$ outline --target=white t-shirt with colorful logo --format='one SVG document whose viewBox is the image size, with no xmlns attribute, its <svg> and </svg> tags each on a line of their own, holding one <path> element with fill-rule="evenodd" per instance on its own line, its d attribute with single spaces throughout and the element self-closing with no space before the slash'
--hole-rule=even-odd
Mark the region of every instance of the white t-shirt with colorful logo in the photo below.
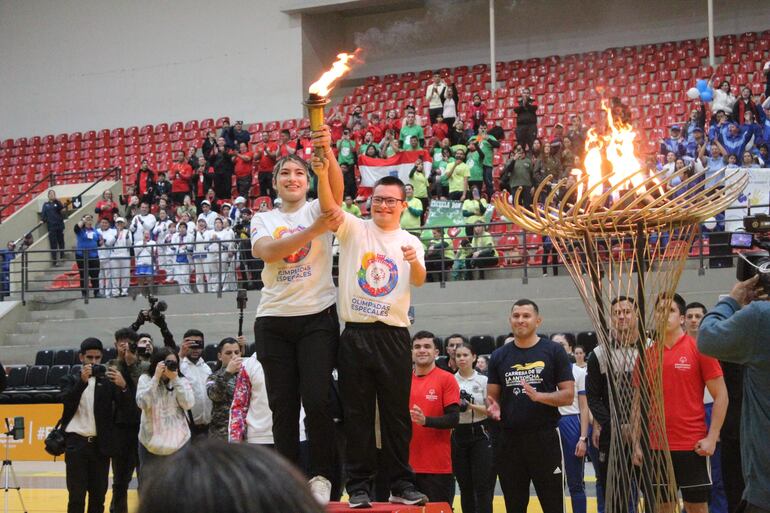
<svg viewBox="0 0 770 513">
<path fill-rule="evenodd" d="M 424 249 L 418 238 L 402 229 L 387 231 L 378 228 L 372 220 L 362 220 L 346 212 L 344 222 L 339 228 L 336 234 L 340 243 L 339 274 L 339 296 L 338 307 L 340 316 L 344 322 L 372 323 L 379 321 L 392 326 L 408 327 L 410 323 L 407 315 L 410 304 L 410 266 L 403 256 L 402 246 L 412 246 L 416 251 L 418 260 L 424 265 Z"/>
<path fill-rule="evenodd" d="M 272 316 L 286 317 L 315 314 L 333 305 L 336 298 L 335 288 L 332 279 L 332 232 L 326 232 L 309 243 L 293 254 L 277 262 L 266 263 L 261 275 L 264 286 L 261 292 L 261 299 L 257 309 L 257 317 Z M 251 221 L 251 236 L 252 246 L 260 238 L 269 237 L 275 240 L 294 234 L 310 227 L 321 214 L 319 202 L 315 200 L 306 204 L 294 212 L 288 214 L 277 209 L 256 214 Z"/>
</svg>

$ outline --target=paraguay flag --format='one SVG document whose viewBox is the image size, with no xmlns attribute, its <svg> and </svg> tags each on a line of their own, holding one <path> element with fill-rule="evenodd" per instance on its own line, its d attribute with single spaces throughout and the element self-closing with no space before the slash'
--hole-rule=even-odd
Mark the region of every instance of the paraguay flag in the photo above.
<svg viewBox="0 0 770 513">
<path fill-rule="evenodd" d="M 423 171 L 426 177 L 430 175 L 432 163 L 428 150 L 417 150 L 415 151 L 403 151 L 391 157 L 385 158 L 375 158 L 363 156 L 359 156 L 358 163 L 362 187 L 373 187 L 377 180 L 385 176 L 397 176 L 405 183 L 410 183 L 409 174 L 420 157 L 423 161 Z"/>
</svg>

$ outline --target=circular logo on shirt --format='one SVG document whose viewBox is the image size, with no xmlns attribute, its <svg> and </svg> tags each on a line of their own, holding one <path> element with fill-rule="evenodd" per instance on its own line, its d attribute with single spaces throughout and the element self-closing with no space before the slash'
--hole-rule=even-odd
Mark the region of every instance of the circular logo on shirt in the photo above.
<svg viewBox="0 0 770 513">
<path fill-rule="evenodd" d="M 381 297 L 390 293 L 396 286 L 398 282 L 398 270 L 397 266 L 393 260 L 383 255 L 367 252 L 362 258 L 361 267 L 357 274 L 358 283 L 361 289 L 368 295 L 372 297 Z"/>
<path fill-rule="evenodd" d="M 292 254 L 282 259 L 287 263 L 297 263 L 303 260 L 310 252 L 312 245 L 312 239 L 304 246 Z M 302 231 L 306 228 L 301 225 L 293 229 L 283 226 L 276 228 L 273 233 L 273 239 L 280 239 L 285 236 L 288 236 Z"/>
</svg>

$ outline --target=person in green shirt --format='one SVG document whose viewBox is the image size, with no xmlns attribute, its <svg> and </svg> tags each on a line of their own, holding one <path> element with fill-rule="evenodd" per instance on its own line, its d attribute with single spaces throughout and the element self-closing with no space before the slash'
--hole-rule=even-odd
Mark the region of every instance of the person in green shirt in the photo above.
<svg viewBox="0 0 770 513">
<path fill-rule="evenodd" d="M 449 198 L 449 182 L 446 173 L 447 166 L 455 160 L 449 147 L 441 147 L 441 154 L 435 154 L 431 171 L 433 196 L 443 199 Z M 437 158 L 439 155 L 441 158 Z"/>
<path fill-rule="evenodd" d="M 409 175 L 410 183 L 413 188 L 414 197 L 418 198 L 422 203 L 422 207 L 423 213 L 427 212 L 430 199 L 428 192 L 428 179 L 424 173 L 424 163 L 421 158 L 416 160 L 414 166 Z"/>
<path fill-rule="evenodd" d="M 462 214 L 466 225 L 465 230 L 466 236 L 470 238 L 473 236 L 474 226 L 477 222 L 482 221 L 485 213 L 489 205 L 486 199 L 482 198 L 477 186 L 471 186 L 471 198 L 465 200 L 462 205 Z"/>
<path fill-rule="evenodd" d="M 342 138 L 336 142 L 336 146 L 338 150 L 338 162 L 340 165 L 345 164 L 352 168 L 356 163 L 356 142 L 350 139 L 350 130 L 346 128 L 343 131 Z"/>
<path fill-rule="evenodd" d="M 341 208 L 343 211 L 351 214 L 361 219 L 362 215 L 359 206 L 354 203 L 352 196 L 349 195 L 344 197 L 344 202 Z"/>
<path fill-rule="evenodd" d="M 484 279 L 484 269 L 492 268 L 497 266 L 499 261 L 499 256 L 495 247 L 495 242 L 493 238 L 487 231 L 483 221 L 479 221 L 474 225 L 473 232 L 473 238 L 471 242 L 472 252 L 467 266 L 471 269 L 479 270 L 479 278 Z"/>
<path fill-rule="evenodd" d="M 393 129 L 388 129 L 379 144 L 379 153 L 382 158 L 387 158 L 392 156 L 399 152 L 399 140 L 395 136 Z"/>
<path fill-rule="evenodd" d="M 408 143 L 406 147 L 405 146 L 404 151 L 418 151 L 422 149 L 417 136 L 413 135 L 408 138 Z"/>
<path fill-rule="evenodd" d="M 465 152 L 459 148 L 455 153 L 455 161 L 447 165 L 446 171 L 446 175 L 448 183 L 449 195 L 449 200 L 464 201 L 468 190 L 468 178 L 470 174 L 470 169 L 465 162 Z"/>
<path fill-rule="evenodd" d="M 466 267 L 473 252 L 471 248 L 471 242 L 465 238 L 461 240 L 460 245 L 454 253 L 454 258 L 451 275 L 452 281 L 461 281 L 469 279 L 468 267 Z"/>
<path fill-rule="evenodd" d="M 502 187 L 515 197 L 516 191 L 520 188 L 519 204 L 530 207 L 532 203 L 532 191 L 535 185 L 535 164 L 531 158 L 524 152 L 523 146 L 517 145 L 513 152 L 513 156 L 506 164 L 500 179 Z"/>
<path fill-rule="evenodd" d="M 411 184 L 407 184 L 405 187 L 407 207 L 402 213 L 400 222 L 401 228 L 412 232 L 419 231 L 423 212 L 422 203 L 419 199 L 414 197 L 414 189 Z"/>
<path fill-rule="evenodd" d="M 424 146 L 424 132 L 422 127 L 415 122 L 415 113 L 409 110 L 406 114 L 405 123 L 401 128 L 399 138 L 402 147 L 406 147 L 406 143 L 412 136 L 416 136 L 420 147 Z"/>
<path fill-rule="evenodd" d="M 466 163 L 469 167 L 468 188 L 476 187 L 481 190 L 483 183 L 483 154 L 479 150 L 478 145 L 474 142 L 469 142 Z"/>
<path fill-rule="evenodd" d="M 364 139 L 361 143 L 358 149 L 358 153 L 363 155 L 376 157 L 377 155 L 369 155 L 368 151 L 370 147 L 375 149 L 379 155 L 379 150 L 377 145 L 374 141 L 373 134 L 371 130 L 367 130 L 364 136 Z"/>
<path fill-rule="evenodd" d="M 479 151 L 483 154 L 482 169 L 483 181 L 486 192 L 488 198 L 491 198 L 494 193 L 493 168 L 494 158 L 494 149 L 500 147 L 500 142 L 493 136 L 487 132 L 487 126 L 486 122 L 480 122 L 478 134 L 470 139 L 470 142 L 475 142 Z"/>
<path fill-rule="evenodd" d="M 452 268 L 454 259 L 454 254 L 449 240 L 444 237 L 443 229 L 439 228 L 432 228 L 432 238 L 429 243 L 425 256 L 425 261 L 427 273 L 427 281 L 432 282 L 447 281 L 447 277 L 448 270 Z"/>
</svg>

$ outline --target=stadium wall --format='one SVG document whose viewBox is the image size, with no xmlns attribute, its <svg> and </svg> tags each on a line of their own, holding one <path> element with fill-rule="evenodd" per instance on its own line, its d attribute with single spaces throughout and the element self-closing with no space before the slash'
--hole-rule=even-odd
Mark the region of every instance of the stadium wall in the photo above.
<svg viewBox="0 0 770 513">
<path fill-rule="evenodd" d="M 573 54 L 609 48 L 707 37 L 707 2 L 703 0 L 614 0 L 610 2 L 591 0 L 508 0 L 496 2 L 497 61 L 505 61 L 540 56 Z M 345 17 L 345 30 L 350 48 L 361 43 L 367 51 L 366 64 L 352 71 L 353 78 L 489 62 L 489 17 L 487 0 L 428 0 L 425 7 L 394 13 L 351 16 Z M 770 28 L 770 3 L 765 0 L 714 0 L 715 26 L 716 35 L 766 30 Z"/>
<path fill-rule="evenodd" d="M 184 2 L 141 0 L 42 0 L 28 1 L 0 0 L 0 91 L 0 138 L 47 134 L 225 116 L 247 120 L 279 119 L 301 115 L 301 26 L 299 17 L 280 13 L 281 2 L 262 0 L 245 2 L 234 0 L 188 0 Z"/>
<path fill-rule="evenodd" d="M 428 0 L 425 7 L 389 10 L 381 4 L 374 10 L 368 1 L 347 2 L 342 11 L 339 2 L 312 2 L 312 6 L 328 4 L 327 12 L 303 12 L 301 2 L 257 0 L 248 3 L 234 0 L 170 2 L 103 0 L 38 0 L 25 2 L 0 0 L 0 120 L 0 138 L 78 131 L 223 116 L 255 121 L 301 117 L 303 91 L 340 48 L 351 49 L 361 42 L 367 50 L 366 63 L 352 72 L 353 78 L 489 61 L 487 0 Z M 497 1 L 498 60 L 589 51 L 610 47 L 704 37 L 707 33 L 705 0 L 598 2 L 594 0 Z M 766 30 L 770 4 L 765 0 L 715 0 L 716 34 Z"/>
</svg>

